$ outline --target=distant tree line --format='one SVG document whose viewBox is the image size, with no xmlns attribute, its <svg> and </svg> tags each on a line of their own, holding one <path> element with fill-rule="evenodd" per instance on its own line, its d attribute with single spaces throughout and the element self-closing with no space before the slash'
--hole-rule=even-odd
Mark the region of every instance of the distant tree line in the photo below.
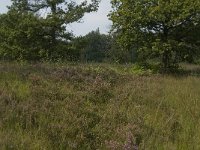
<svg viewBox="0 0 200 150">
<path fill-rule="evenodd" d="M 125 62 L 138 62 L 142 64 L 147 64 L 153 62 L 158 62 L 160 66 L 166 70 L 177 66 L 179 62 L 186 61 L 193 63 L 199 59 L 200 49 L 200 1 L 194 0 L 175 0 L 171 1 L 161 0 L 111 0 L 113 11 L 109 14 L 109 18 L 113 21 L 112 29 L 109 35 L 101 34 L 98 29 L 89 33 L 84 36 L 75 37 L 71 32 L 68 32 L 66 26 L 71 23 L 80 21 L 84 14 L 99 10 L 98 9 L 99 0 L 93 0 L 89 4 L 85 1 L 79 4 L 72 1 L 62 0 L 12 0 L 12 4 L 9 8 L 8 13 L 0 15 L 0 58 L 4 60 L 20 60 L 39 61 L 44 60 L 53 61 L 62 60 L 88 62 L 103 62 L 103 61 L 124 63 Z M 47 10 L 45 15 L 42 13 Z"/>
</svg>

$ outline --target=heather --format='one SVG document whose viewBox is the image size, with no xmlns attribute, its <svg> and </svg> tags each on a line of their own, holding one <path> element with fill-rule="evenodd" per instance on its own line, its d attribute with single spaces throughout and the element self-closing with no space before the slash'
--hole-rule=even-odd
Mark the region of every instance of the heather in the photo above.
<svg viewBox="0 0 200 150">
<path fill-rule="evenodd" d="M 197 65 L 184 65 L 181 74 L 162 74 L 147 70 L 142 69 L 133 64 L 128 65 L 89 63 L 91 64 L 69 63 L 16 63 L 0 62 L 0 149 L 17 149 L 21 150 L 30 149 L 109 149 L 120 149 L 130 150 L 139 149 L 147 149 L 151 150 L 160 149 L 184 150 L 200 148 L 200 85 L 199 73 L 200 67 Z"/>
</svg>

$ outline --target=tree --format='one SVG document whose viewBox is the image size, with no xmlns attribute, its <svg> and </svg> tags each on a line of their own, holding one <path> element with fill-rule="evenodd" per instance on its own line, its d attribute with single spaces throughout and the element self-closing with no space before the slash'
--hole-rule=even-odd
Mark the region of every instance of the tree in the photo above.
<svg viewBox="0 0 200 150">
<path fill-rule="evenodd" d="M 73 1 L 63 0 L 12 0 L 12 4 L 9 8 L 9 10 L 7 14 L 2 15 L 2 25 L 0 31 L 1 37 L 4 46 L 1 46 L 1 56 L 10 54 L 12 50 L 12 54 L 16 53 L 15 58 L 13 55 L 12 59 L 16 59 L 18 51 L 20 53 L 21 57 L 25 58 L 25 52 L 27 56 L 33 56 L 29 52 L 33 50 L 37 53 L 38 58 L 41 54 L 49 59 L 63 59 L 63 56 L 66 57 L 65 52 L 69 52 L 70 42 L 73 37 L 72 33 L 67 31 L 66 26 L 71 23 L 80 21 L 84 14 L 97 10 L 99 1 L 97 0 L 93 0 L 88 4 L 86 0 L 79 4 L 77 4 Z M 41 15 L 46 9 L 47 11 L 46 15 Z"/>
<path fill-rule="evenodd" d="M 50 56 L 51 54 L 52 56 L 55 51 L 56 47 L 59 43 L 59 41 L 66 41 L 71 39 L 71 33 L 67 32 L 66 27 L 67 25 L 71 23 L 80 21 L 80 19 L 85 15 L 83 14 L 91 12 L 97 10 L 99 1 L 97 0 L 92 0 L 92 3 L 88 4 L 87 5 L 87 1 L 83 1 L 82 3 L 78 4 L 77 5 L 74 1 L 64 0 L 30 0 L 28 4 L 28 5 L 27 9 L 32 12 L 37 13 L 45 9 L 49 10 L 46 16 L 44 17 L 43 24 L 46 31 L 46 35 L 45 36 L 49 39 L 50 51 Z M 23 1 L 25 0 L 20 0 Z"/>
<path fill-rule="evenodd" d="M 90 61 L 97 62 L 101 62 L 106 59 L 106 58 L 111 47 L 111 38 L 109 35 L 101 34 L 98 28 L 96 31 L 92 31 L 86 35 L 84 36 L 76 37 L 73 41 L 73 47 L 74 51 L 78 52 L 79 54 L 79 60 L 82 61 L 86 62 Z"/>
<path fill-rule="evenodd" d="M 133 48 L 137 48 L 139 58 L 143 58 L 143 61 L 147 59 L 152 58 L 158 57 L 161 59 L 162 67 L 166 70 L 175 64 L 177 64 L 177 57 L 183 58 L 189 55 L 188 47 L 196 52 L 199 48 L 198 45 L 200 37 L 196 35 L 195 38 L 190 39 L 192 35 L 199 33 L 200 15 L 200 1 L 194 0 L 112 0 L 112 4 L 113 10 L 111 14 L 110 13 L 110 18 L 113 22 L 113 30 L 119 32 L 119 41 L 124 48 L 129 49 Z"/>
<path fill-rule="evenodd" d="M 83 52 L 83 54 L 85 58 L 85 60 L 90 61 L 102 62 L 105 59 L 109 49 L 110 49 L 110 37 L 108 35 L 102 34 L 100 32 L 98 28 L 96 31 L 93 31 L 89 33 L 83 37 L 85 40 L 85 48 Z"/>
<path fill-rule="evenodd" d="M 110 45 L 111 45 L 109 50 L 108 53 L 108 57 L 111 62 L 114 62 L 112 61 L 119 63 L 126 63 L 135 62 L 136 60 L 136 50 L 132 48 L 128 49 L 124 49 L 123 47 L 118 40 L 118 36 L 119 34 L 115 32 L 116 33 L 111 33 L 110 36 Z"/>
<path fill-rule="evenodd" d="M 23 13 L 17 12 L 14 10 L 12 10 L 5 14 L 0 15 L 0 57 L 1 59 L 12 60 L 38 60 L 44 57 L 45 49 L 46 46 L 47 48 L 46 42 L 47 42 L 45 38 L 43 36 L 44 32 L 42 28 L 42 24 L 40 22 L 40 18 L 36 16 L 31 13 Z"/>
</svg>

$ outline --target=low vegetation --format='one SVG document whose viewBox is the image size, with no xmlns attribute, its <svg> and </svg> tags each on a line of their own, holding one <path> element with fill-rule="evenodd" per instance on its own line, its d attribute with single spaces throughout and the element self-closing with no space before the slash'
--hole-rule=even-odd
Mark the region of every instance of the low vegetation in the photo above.
<svg viewBox="0 0 200 150">
<path fill-rule="evenodd" d="M 84 64 L 40 64 L 0 63 L 0 149 L 39 149 L 123 149 L 127 150 L 140 149 L 144 149 L 153 150 L 157 149 L 176 150 L 200 149 L 200 82 L 199 73 L 200 67 L 187 65 L 184 75 L 168 75 L 154 74 L 150 71 L 145 71 L 132 65 Z"/>
</svg>

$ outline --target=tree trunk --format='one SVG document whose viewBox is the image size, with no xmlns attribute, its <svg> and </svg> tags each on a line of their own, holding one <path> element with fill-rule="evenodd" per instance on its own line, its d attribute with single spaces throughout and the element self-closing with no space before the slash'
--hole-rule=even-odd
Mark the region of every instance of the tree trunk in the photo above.
<svg viewBox="0 0 200 150">
<path fill-rule="evenodd" d="M 55 44 L 56 40 L 56 28 L 55 24 L 53 24 L 51 32 L 52 40 L 52 44 Z M 57 11 L 56 4 L 57 3 L 53 2 L 51 4 L 51 10 L 53 19 L 55 19 L 56 13 Z"/>
<path fill-rule="evenodd" d="M 169 55 L 167 50 L 164 50 L 162 58 L 163 68 L 164 66 L 164 71 L 168 71 L 166 70 L 168 69 L 170 64 L 169 63 Z"/>
<path fill-rule="evenodd" d="M 56 2 L 51 2 L 50 5 L 51 12 L 52 14 L 53 24 L 51 24 L 51 29 L 50 33 L 51 37 L 51 43 L 50 54 L 51 59 L 52 57 L 54 49 L 55 51 L 56 41 L 56 31 L 57 29 L 56 28 L 55 19 L 57 11 L 57 6 Z"/>
<path fill-rule="evenodd" d="M 162 56 L 162 60 L 163 66 L 165 72 L 169 69 L 170 65 L 169 59 L 170 61 L 169 55 L 169 51 L 166 49 L 165 48 Z M 163 43 L 166 43 L 168 40 L 168 28 L 164 26 L 163 34 L 163 38 L 161 39 L 163 39 Z"/>
</svg>

